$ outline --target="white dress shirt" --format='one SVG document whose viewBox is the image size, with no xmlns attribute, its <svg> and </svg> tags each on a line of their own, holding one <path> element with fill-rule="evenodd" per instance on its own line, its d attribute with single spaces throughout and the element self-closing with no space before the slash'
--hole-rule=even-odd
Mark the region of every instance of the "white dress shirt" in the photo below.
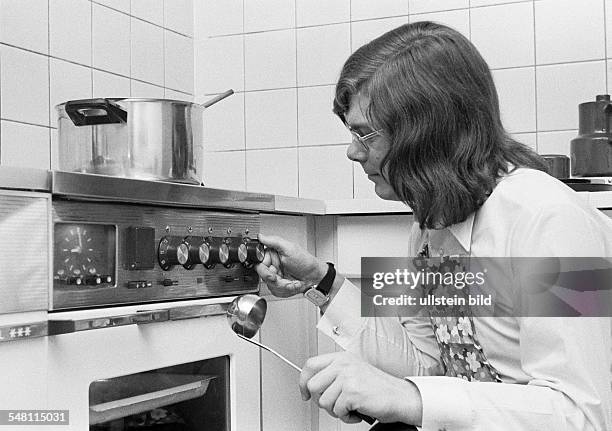
<svg viewBox="0 0 612 431">
<path fill-rule="evenodd" d="M 423 402 L 422 430 L 468 431 L 526 431 L 607 431 L 612 430 L 612 397 L 610 373 L 612 363 L 610 318 L 589 317 L 476 317 L 474 323 L 478 339 L 489 361 L 500 374 L 504 383 L 470 382 L 458 378 L 442 376 L 438 346 L 428 319 L 376 317 L 360 317 L 360 290 L 347 280 L 336 294 L 317 327 L 344 349 L 357 354 L 370 363 L 394 375 L 408 378 L 418 386 Z M 440 249 L 446 254 L 466 254 L 477 257 L 607 257 L 612 256 L 612 221 L 564 184 L 542 172 L 521 168 L 502 178 L 482 207 L 463 222 L 444 229 L 429 231 L 429 245 L 433 255 Z M 414 256 L 423 245 L 424 234 L 415 222 L 410 235 L 409 256 Z"/>
</svg>

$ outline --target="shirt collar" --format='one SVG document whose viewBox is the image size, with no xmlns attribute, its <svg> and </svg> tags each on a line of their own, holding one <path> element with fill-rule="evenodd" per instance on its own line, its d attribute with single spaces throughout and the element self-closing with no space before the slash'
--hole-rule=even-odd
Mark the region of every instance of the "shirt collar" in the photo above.
<svg viewBox="0 0 612 431">
<path fill-rule="evenodd" d="M 442 229 L 428 230 L 426 236 L 426 242 L 428 243 L 431 256 L 437 256 L 441 254 L 448 255 L 461 255 L 470 254 L 472 230 L 475 217 L 475 213 L 471 213 L 464 221 Z"/>
<path fill-rule="evenodd" d="M 454 236 L 466 252 L 469 254 L 471 250 L 471 242 L 473 226 L 475 218 L 475 212 L 472 212 L 465 221 L 449 226 L 448 229 Z"/>
</svg>

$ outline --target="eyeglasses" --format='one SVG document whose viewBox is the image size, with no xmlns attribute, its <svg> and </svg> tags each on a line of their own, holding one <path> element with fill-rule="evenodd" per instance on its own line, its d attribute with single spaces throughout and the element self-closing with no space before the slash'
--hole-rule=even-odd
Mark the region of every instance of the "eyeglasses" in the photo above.
<svg viewBox="0 0 612 431">
<path fill-rule="evenodd" d="M 372 131 L 372 132 L 362 135 L 358 132 L 350 127 L 351 126 L 345 125 L 352 136 L 354 141 L 356 140 L 362 147 L 363 151 L 369 152 L 370 148 L 367 142 L 373 138 L 381 135 L 382 129 Z"/>
</svg>

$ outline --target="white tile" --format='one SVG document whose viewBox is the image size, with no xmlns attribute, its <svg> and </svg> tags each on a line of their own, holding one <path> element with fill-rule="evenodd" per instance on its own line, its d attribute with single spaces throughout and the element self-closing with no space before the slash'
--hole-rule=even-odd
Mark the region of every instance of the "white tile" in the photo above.
<svg viewBox="0 0 612 431">
<path fill-rule="evenodd" d="M 538 64 L 554 63 L 598 59 L 603 59 L 605 55 L 604 13 L 603 0 L 544 0 L 535 2 L 536 51 Z"/>
<path fill-rule="evenodd" d="M 142 19 L 159 25 L 163 25 L 164 15 L 164 6 L 162 1 L 156 0 L 131 0 L 131 15 Z"/>
<path fill-rule="evenodd" d="M 449 10 L 456 9 L 465 8 L 469 8 L 469 0 L 409 0 L 409 14 Z"/>
<path fill-rule="evenodd" d="M 533 3 L 533 0 L 470 0 L 470 6 L 473 7 L 485 6 L 503 4 L 521 2 L 526 2 Z"/>
<path fill-rule="evenodd" d="M 193 37 L 194 25 L 193 15 L 194 7 L 193 0 L 172 0 L 170 1 L 166 0 L 164 3 L 164 27 L 189 36 Z"/>
<path fill-rule="evenodd" d="M 106 6 L 128 14 L 130 13 L 130 0 L 92 0 L 96 3 L 101 4 Z M 56 0 L 50 0 L 51 2 Z"/>
<path fill-rule="evenodd" d="M 299 196 L 303 198 L 324 199 L 353 199 L 353 182 L 352 163 L 346 156 L 346 146 L 340 144 L 339 146 L 309 147 L 299 149 Z"/>
<path fill-rule="evenodd" d="M 439 12 L 427 13 L 414 15 L 410 15 L 410 22 L 423 21 L 427 20 L 446 25 L 458 31 L 469 39 L 470 37 L 470 13 L 468 9 L 457 9 L 459 10 L 454 10 Z"/>
<path fill-rule="evenodd" d="M 91 65 L 91 2 L 80 0 L 53 0 L 49 2 L 49 22 L 50 54 L 53 56 L 86 65 Z"/>
<path fill-rule="evenodd" d="M 244 151 L 204 153 L 203 168 L 203 182 L 206 187 L 242 191 L 246 191 L 246 184 L 245 155 Z"/>
<path fill-rule="evenodd" d="M 605 21 L 606 34 L 607 38 L 606 40 L 607 54 L 608 58 L 612 57 L 612 0 L 606 0 L 605 5 L 606 14 Z"/>
<path fill-rule="evenodd" d="M 6 46 L 0 46 L 0 101 L 2 118 L 49 126 L 49 88 L 48 57 L 41 55 Z"/>
<path fill-rule="evenodd" d="M 390 17 L 402 15 L 408 15 L 409 10 L 408 5 L 408 0 L 379 0 L 375 2 L 370 0 L 351 0 L 351 19 L 356 20 L 377 18 Z"/>
<path fill-rule="evenodd" d="M 250 32 L 292 28 L 295 27 L 295 1 L 279 0 L 249 0 L 244 2 L 244 12 L 245 32 Z"/>
<path fill-rule="evenodd" d="M 134 80 L 130 80 L 131 93 L 131 97 L 140 98 L 164 98 L 164 88 L 146 83 Z"/>
<path fill-rule="evenodd" d="M 606 88 L 605 77 L 605 61 L 545 66 L 536 67 L 537 87 L 537 125 L 539 131 L 564 130 L 578 128 L 578 104 L 594 100 L 595 96 L 604 93 Z"/>
<path fill-rule="evenodd" d="M 48 0 L 2 0 L 0 3 L 0 42 L 22 47 L 31 50 L 43 53 L 48 53 Z"/>
<path fill-rule="evenodd" d="M 236 91 L 241 91 L 244 86 L 244 60 L 243 56 L 244 48 L 242 35 L 237 36 L 233 36 L 213 38 L 203 41 L 197 41 L 195 44 L 195 80 L 194 84 L 197 97 L 204 94 L 220 93 L 232 87 Z"/>
<path fill-rule="evenodd" d="M 162 28 L 137 19 L 131 18 L 131 77 L 144 81 L 164 86 L 164 36 Z"/>
<path fill-rule="evenodd" d="M 242 33 L 244 28 L 243 21 L 243 0 L 225 0 L 221 1 L 215 0 L 200 0 L 194 2 L 194 37 L 198 40 L 202 40 L 209 36 L 224 35 Z"/>
<path fill-rule="evenodd" d="M 245 36 L 245 85 L 247 90 L 268 89 L 296 86 L 296 35 L 295 30 L 278 31 L 249 34 Z"/>
<path fill-rule="evenodd" d="M 51 127 L 57 127 L 57 116 L 55 106 L 71 100 L 88 99 L 92 97 L 92 73 L 91 69 L 60 60 L 50 59 L 50 101 L 51 123 Z"/>
<path fill-rule="evenodd" d="M 607 66 L 607 85 L 608 91 L 607 89 L 607 94 L 610 94 L 612 91 L 612 60 L 608 58 L 606 62 Z"/>
<path fill-rule="evenodd" d="M 341 143 L 350 143 L 351 136 L 337 116 L 332 111 L 332 107 L 334 96 L 334 86 L 324 86 L 320 87 L 310 87 L 298 88 L 298 140 L 300 146 L 325 145 Z"/>
<path fill-rule="evenodd" d="M 350 23 L 297 29 L 297 78 L 298 86 L 330 84 L 335 84 L 339 76 L 342 66 L 350 54 Z"/>
<path fill-rule="evenodd" d="M 165 87 L 188 93 L 194 93 L 194 50 L 193 39 L 169 31 L 165 31 Z"/>
<path fill-rule="evenodd" d="M 126 76 L 130 76 L 130 16 L 93 3 L 93 63 L 94 67 Z"/>
<path fill-rule="evenodd" d="M 351 5 L 350 0 L 336 0 L 332 1 L 324 0 L 296 0 L 296 10 L 297 26 L 307 26 L 328 24 L 342 22 L 350 21 Z"/>
<path fill-rule="evenodd" d="M 0 129 L 1 133 L 1 139 L 0 164 L 5 166 L 26 167 L 44 169 L 50 169 L 50 147 L 49 128 L 29 125 L 7 121 L 1 121 Z"/>
<path fill-rule="evenodd" d="M 374 199 L 379 197 L 375 192 L 375 186 L 373 182 L 369 180 L 363 169 L 359 163 L 353 163 L 353 193 L 355 199 Z"/>
<path fill-rule="evenodd" d="M 93 98 L 129 98 L 131 93 L 130 86 L 130 79 L 125 77 L 120 76 L 100 71 L 94 70 L 93 73 Z"/>
<path fill-rule="evenodd" d="M 560 154 L 570 156 L 570 141 L 578 136 L 578 130 L 571 130 L 568 131 L 542 132 L 538 133 L 538 154 Z"/>
<path fill-rule="evenodd" d="M 297 88 L 279 90 L 261 91 L 246 93 L 245 97 L 246 129 L 246 149 L 252 149 L 287 147 L 297 147 Z"/>
<path fill-rule="evenodd" d="M 50 162 L 52 170 L 59 170 L 59 162 L 58 139 L 58 130 L 51 128 L 50 131 L 50 150 L 51 158 Z"/>
<path fill-rule="evenodd" d="M 294 197 L 298 197 L 298 178 L 297 155 L 297 148 L 289 149 L 251 150 L 246 152 L 246 179 L 247 191 L 252 192 L 260 192 Z"/>
<path fill-rule="evenodd" d="M 535 61 L 534 49 L 533 9 L 531 3 L 517 3 L 497 6 L 471 9 L 471 39 L 491 68 L 513 67 L 533 65 Z"/>
<path fill-rule="evenodd" d="M 499 97 L 501 116 L 505 129 L 512 133 L 536 131 L 535 67 L 528 68 L 506 69 L 493 71 L 493 76 Z"/>
<path fill-rule="evenodd" d="M 351 22 L 351 45 L 352 51 L 354 51 L 366 43 L 387 32 L 408 22 L 408 16 L 403 16 L 399 17 L 380 19 L 370 20 Z"/>
<path fill-rule="evenodd" d="M 533 132 L 531 133 L 517 133 L 511 134 L 512 137 L 519 142 L 524 144 L 528 146 L 535 151 L 536 149 L 537 151 L 537 134 Z"/>
<path fill-rule="evenodd" d="M 181 101 L 192 103 L 194 99 L 193 95 L 181 92 L 166 88 L 164 91 L 164 99 L 176 100 Z"/>
<path fill-rule="evenodd" d="M 236 93 L 205 110 L 204 119 L 204 147 L 206 151 L 214 151 L 245 150 L 245 122 L 244 117 L 245 97 L 244 93 Z M 202 103 L 210 97 L 209 96 L 196 98 L 196 103 Z"/>
</svg>

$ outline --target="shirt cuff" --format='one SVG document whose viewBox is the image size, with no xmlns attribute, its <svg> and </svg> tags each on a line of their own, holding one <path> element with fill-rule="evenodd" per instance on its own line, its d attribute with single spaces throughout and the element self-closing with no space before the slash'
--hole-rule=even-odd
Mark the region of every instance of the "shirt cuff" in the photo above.
<svg viewBox="0 0 612 431">
<path fill-rule="evenodd" d="M 361 290 L 349 281 L 345 279 L 340 288 L 327 307 L 317 326 L 317 329 L 334 340 L 339 345 L 345 349 L 352 339 L 361 332 L 362 332 L 366 325 L 366 319 L 361 318 Z"/>
<path fill-rule="evenodd" d="M 423 409 L 422 416 L 422 431 L 436 431 L 444 429 L 456 431 L 470 431 L 474 429 L 474 413 L 469 401 L 465 386 L 468 382 L 459 378 L 442 376 L 420 376 L 405 378 L 417 386 L 421 396 Z"/>
</svg>

